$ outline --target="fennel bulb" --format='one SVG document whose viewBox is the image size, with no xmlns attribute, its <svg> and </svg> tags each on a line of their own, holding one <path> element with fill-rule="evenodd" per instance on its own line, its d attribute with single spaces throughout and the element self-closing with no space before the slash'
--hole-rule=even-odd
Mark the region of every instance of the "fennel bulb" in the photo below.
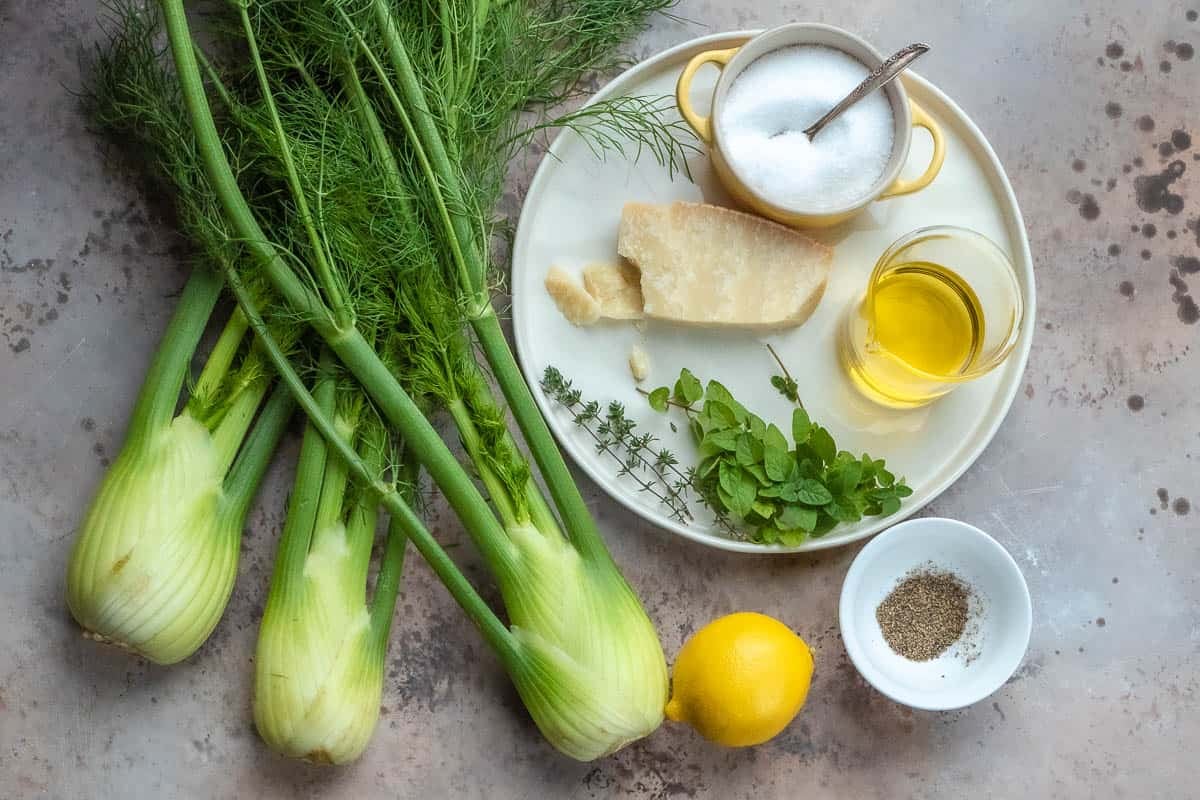
<svg viewBox="0 0 1200 800">
<path fill-rule="evenodd" d="M 192 654 L 214 629 L 233 587 L 243 521 L 225 494 L 217 450 L 210 431 L 185 413 L 145 441 L 128 444 L 111 466 L 94 499 L 74 545 L 69 565 L 67 601 L 72 613 L 92 638 L 126 647 L 158 663 L 174 663 Z"/>
<path fill-rule="evenodd" d="M 378 498 L 370 491 L 347 500 L 348 465 L 332 454 L 320 434 L 311 424 L 306 428 L 291 498 L 260 629 L 255 660 L 254 718 L 257 730 L 268 745 L 281 754 L 318 763 L 343 764 L 355 760 L 367 746 L 379 717 L 387 643 L 402 569 L 405 539 L 397 527 L 390 528 L 372 598 L 367 601 L 367 579 L 377 519 Z M 371 473 L 380 475 L 388 438 L 381 425 L 371 417 L 357 444 Z M 363 402 L 351 400 L 349 413 L 337 414 L 337 437 L 351 442 Z M 333 409 L 334 382 L 326 377 L 315 390 L 327 412 Z M 411 492 L 416 470 L 403 464 L 395 470 L 405 492 Z"/>
</svg>

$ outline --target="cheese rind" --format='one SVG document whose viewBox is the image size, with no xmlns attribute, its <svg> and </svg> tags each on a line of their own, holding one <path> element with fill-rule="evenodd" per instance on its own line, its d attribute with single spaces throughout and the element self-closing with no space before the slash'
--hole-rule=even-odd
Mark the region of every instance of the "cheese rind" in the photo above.
<svg viewBox="0 0 1200 800">
<path fill-rule="evenodd" d="M 832 249 L 791 229 L 762 218 L 718 206 L 680 202 L 667 205 L 629 203 L 624 207 L 619 232 L 618 252 L 640 270 L 644 314 L 649 317 L 699 325 L 771 329 L 799 326 L 811 316 L 824 292 L 832 260 Z"/>
<path fill-rule="evenodd" d="M 612 319 L 640 319 L 643 315 L 643 300 L 640 271 L 626 260 L 616 264 L 602 263 L 590 264 L 583 270 L 583 283 L 589 294 L 599 303 L 601 316 Z"/>
<path fill-rule="evenodd" d="M 574 325 L 585 326 L 595 323 L 600 317 L 600 306 L 596 301 L 573 277 L 560 267 L 554 266 L 548 271 L 544 283 L 545 288 L 564 317 Z"/>
</svg>

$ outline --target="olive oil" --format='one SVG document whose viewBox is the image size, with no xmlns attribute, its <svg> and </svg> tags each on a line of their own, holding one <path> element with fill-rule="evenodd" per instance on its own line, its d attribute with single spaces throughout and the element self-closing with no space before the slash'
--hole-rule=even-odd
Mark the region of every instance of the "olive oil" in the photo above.
<svg viewBox="0 0 1200 800">
<path fill-rule="evenodd" d="M 969 284 L 949 267 L 929 262 L 905 262 L 890 267 L 872 284 L 862 305 L 850 312 L 840 354 L 843 365 L 858 388 L 883 403 L 901 407 L 919 405 L 947 391 L 955 378 L 970 370 L 982 347 L 985 329 L 981 303 Z"/>
<path fill-rule="evenodd" d="M 955 376 L 968 367 L 983 341 L 983 319 L 979 301 L 970 287 L 953 271 L 935 264 L 912 263 L 897 266 L 874 289 L 874 328 L 868 348 L 873 344 L 918 370 L 938 376 Z"/>
</svg>

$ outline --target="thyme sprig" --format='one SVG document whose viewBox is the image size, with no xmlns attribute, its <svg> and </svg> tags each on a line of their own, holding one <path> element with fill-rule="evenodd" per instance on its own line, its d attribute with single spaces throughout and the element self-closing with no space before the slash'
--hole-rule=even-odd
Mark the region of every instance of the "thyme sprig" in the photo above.
<svg viewBox="0 0 1200 800">
<path fill-rule="evenodd" d="M 572 414 L 572 421 L 594 439 L 596 452 L 611 457 L 618 465 L 618 476 L 629 476 L 638 486 L 640 491 L 655 497 L 667 510 L 670 517 L 684 523 L 692 523 L 695 518 L 690 506 L 694 503 L 713 512 L 720 527 L 729 535 L 739 538 L 745 537 L 731 522 L 709 504 L 695 489 L 699 481 L 694 468 L 682 467 L 676 455 L 668 449 L 660 446 L 660 440 L 652 433 L 638 431 L 636 422 L 627 416 L 623 404 L 613 400 L 605 408 L 596 400 L 584 400 L 581 392 L 553 366 L 546 368 L 540 383 L 543 391 Z"/>
</svg>

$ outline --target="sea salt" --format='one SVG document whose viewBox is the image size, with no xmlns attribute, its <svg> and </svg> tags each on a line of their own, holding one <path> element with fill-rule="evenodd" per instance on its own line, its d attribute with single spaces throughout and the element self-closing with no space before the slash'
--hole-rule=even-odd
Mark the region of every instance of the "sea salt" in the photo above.
<svg viewBox="0 0 1200 800">
<path fill-rule="evenodd" d="M 785 207 L 808 209 L 834 209 L 854 203 L 867 195 L 884 172 L 893 150 L 894 124 L 891 107 L 884 91 L 875 91 L 830 123 L 811 142 L 802 131 L 821 117 L 868 75 L 868 68 L 852 56 L 827 46 L 801 45 L 774 50 L 751 63 L 733 82 L 723 101 L 718 123 L 721 147 L 734 173 L 766 199 Z"/>
</svg>

